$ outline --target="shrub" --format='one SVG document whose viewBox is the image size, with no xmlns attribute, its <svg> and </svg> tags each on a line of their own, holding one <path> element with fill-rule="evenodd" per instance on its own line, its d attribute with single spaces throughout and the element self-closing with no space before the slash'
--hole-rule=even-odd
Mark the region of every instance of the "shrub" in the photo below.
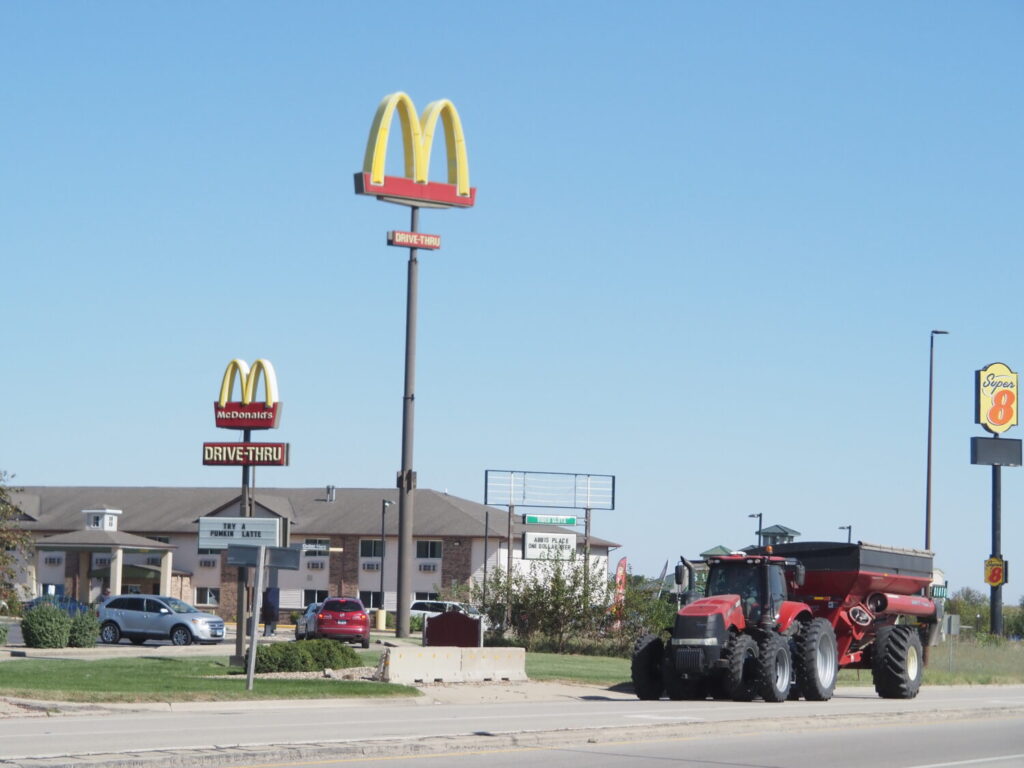
<svg viewBox="0 0 1024 768">
<path fill-rule="evenodd" d="M 7 641 L 8 631 L 8 625 L 5 623 L 0 623 L 0 645 L 5 645 Z"/>
<path fill-rule="evenodd" d="M 34 648 L 62 648 L 68 645 L 72 621 L 71 617 L 55 605 L 44 602 L 31 609 L 24 614 L 21 626 L 26 646 Z"/>
<path fill-rule="evenodd" d="M 302 612 L 297 610 L 293 610 L 289 613 L 290 623 L 294 625 L 298 622 L 299 618 L 302 616 Z"/>
<path fill-rule="evenodd" d="M 314 669 L 313 659 L 309 652 L 297 643 L 272 643 L 258 646 L 256 655 L 255 672 L 260 673 L 309 671 Z"/>
<path fill-rule="evenodd" d="M 337 641 L 327 638 L 321 638 L 297 641 L 294 645 L 305 648 L 314 663 L 311 669 L 317 671 L 327 669 L 341 669 L 361 666 L 362 663 L 357 653 L 349 646 Z"/>
<path fill-rule="evenodd" d="M 71 620 L 68 643 L 70 647 L 83 648 L 91 648 L 96 646 L 98 639 L 100 628 L 98 616 L 95 611 L 89 610 L 79 614 Z"/>
</svg>

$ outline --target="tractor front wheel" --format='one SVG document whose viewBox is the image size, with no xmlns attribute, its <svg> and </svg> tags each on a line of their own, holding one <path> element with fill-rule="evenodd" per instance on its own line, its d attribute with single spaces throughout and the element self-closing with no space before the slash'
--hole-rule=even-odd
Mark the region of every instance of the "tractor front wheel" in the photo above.
<svg viewBox="0 0 1024 768">
<path fill-rule="evenodd" d="M 744 634 L 736 634 L 726 647 L 726 665 L 722 680 L 722 688 L 726 696 L 736 701 L 751 701 L 757 694 L 759 656 L 757 644 L 751 636 Z"/>
<path fill-rule="evenodd" d="M 792 644 L 793 661 L 795 680 L 793 694 L 804 697 L 807 701 L 826 701 L 832 698 L 837 679 L 838 665 L 837 644 L 833 627 L 826 619 L 816 618 L 801 627 Z"/>
<path fill-rule="evenodd" d="M 876 691 L 882 698 L 903 699 L 912 699 L 918 695 L 923 675 L 923 652 L 919 636 L 913 627 L 900 625 L 884 627 L 878 630 L 872 654 L 872 675 Z"/>
<path fill-rule="evenodd" d="M 786 700 L 789 694 L 792 683 L 792 665 L 788 642 L 776 633 L 769 633 L 759 643 L 759 676 L 758 691 L 766 702 L 782 702 Z"/>
<path fill-rule="evenodd" d="M 631 664 L 631 675 L 635 693 L 641 700 L 655 700 L 660 699 L 664 688 L 661 668 L 662 658 L 664 654 L 664 644 L 659 636 L 652 634 L 645 634 L 635 642 Z"/>
</svg>

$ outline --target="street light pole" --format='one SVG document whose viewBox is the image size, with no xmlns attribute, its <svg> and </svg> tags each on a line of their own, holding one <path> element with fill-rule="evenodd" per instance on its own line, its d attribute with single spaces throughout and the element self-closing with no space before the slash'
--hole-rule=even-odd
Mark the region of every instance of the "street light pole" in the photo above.
<svg viewBox="0 0 1024 768">
<path fill-rule="evenodd" d="M 752 513 L 747 516 L 750 518 L 758 518 L 758 529 L 757 533 L 758 539 L 758 547 L 762 546 L 762 534 L 763 524 L 762 520 L 763 516 L 763 513 Z"/>
<path fill-rule="evenodd" d="M 846 525 L 844 526 L 839 526 L 838 529 L 841 530 L 846 530 L 848 535 L 847 538 L 847 543 L 852 543 L 852 525 Z"/>
<path fill-rule="evenodd" d="M 932 446 L 933 424 L 933 397 L 934 375 L 934 343 L 936 335 L 947 335 L 949 331 L 939 330 L 932 330 L 930 334 L 929 390 L 928 397 L 927 457 L 926 474 L 926 498 L 925 549 L 931 551 L 931 496 L 932 474 Z"/>
</svg>

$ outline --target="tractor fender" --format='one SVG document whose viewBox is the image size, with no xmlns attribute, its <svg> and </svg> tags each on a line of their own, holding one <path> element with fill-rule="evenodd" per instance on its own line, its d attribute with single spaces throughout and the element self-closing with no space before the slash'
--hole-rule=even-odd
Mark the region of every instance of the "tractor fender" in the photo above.
<svg viewBox="0 0 1024 768">
<path fill-rule="evenodd" d="M 780 633 L 785 634 L 791 629 L 798 629 L 800 621 L 810 621 L 813 617 L 809 607 L 804 603 L 792 601 L 784 601 L 780 607 L 777 628 Z"/>
</svg>

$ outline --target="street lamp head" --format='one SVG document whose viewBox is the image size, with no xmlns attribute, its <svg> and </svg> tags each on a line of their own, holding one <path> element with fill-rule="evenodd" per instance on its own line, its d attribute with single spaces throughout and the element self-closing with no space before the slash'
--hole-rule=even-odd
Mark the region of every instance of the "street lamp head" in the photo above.
<svg viewBox="0 0 1024 768">
<path fill-rule="evenodd" d="M 392 501 L 388 500 L 383 500 L 382 503 L 384 508 L 386 508 L 392 505 L 393 503 Z"/>
<path fill-rule="evenodd" d="M 949 332 L 944 330 L 932 330 L 931 333 L 933 335 L 948 335 Z"/>
</svg>

